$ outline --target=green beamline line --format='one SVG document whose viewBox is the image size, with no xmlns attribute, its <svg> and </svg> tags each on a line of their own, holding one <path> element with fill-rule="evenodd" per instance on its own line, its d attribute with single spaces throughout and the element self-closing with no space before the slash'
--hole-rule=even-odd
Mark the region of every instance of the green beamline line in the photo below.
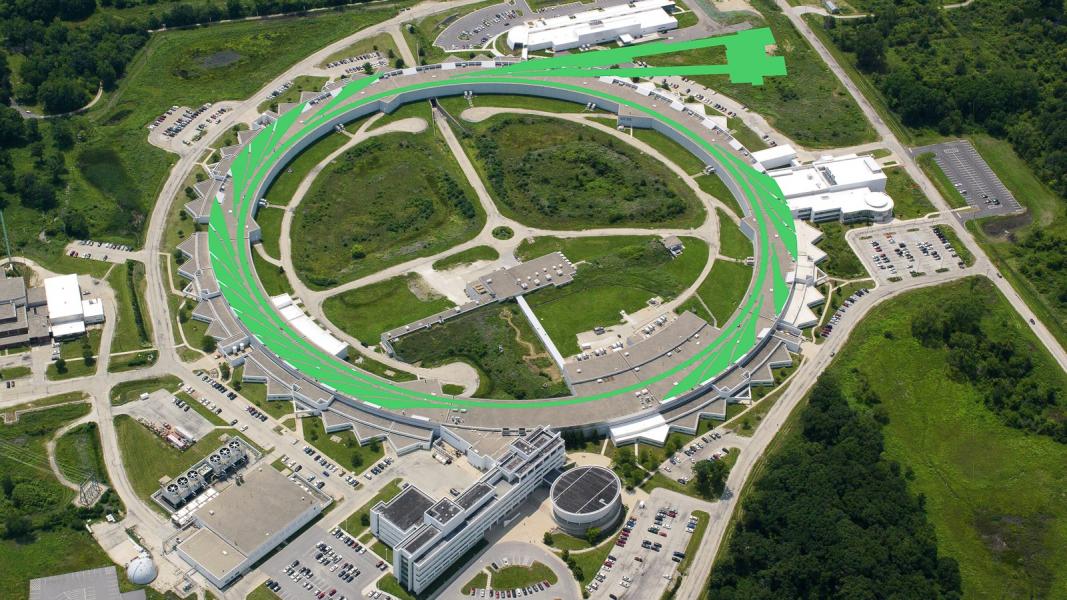
<svg viewBox="0 0 1067 600">
<path fill-rule="evenodd" d="M 693 367 L 689 374 L 674 384 L 679 391 L 668 399 L 688 392 L 709 380 L 746 355 L 756 343 L 756 324 L 764 305 L 760 292 L 771 276 L 776 315 L 780 313 L 790 293 L 778 264 L 777 250 L 771 248 L 768 225 L 772 226 L 794 260 L 797 255 L 796 235 L 790 212 L 774 179 L 698 137 L 683 124 L 632 101 L 575 84 L 522 78 L 530 76 L 576 77 L 623 76 L 628 70 L 599 68 L 641 56 L 726 44 L 729 65 L 638 69 L 645 75 L 716 72 L 729 73 L 732 80 L 760 84 L 764 76 L 785 75 L 785 65 L 781 57 L 767 57 L 764 47 L 775 42 L 766 28 L 731 35 L 679 43 L 658 42 L 635 48 L 630 47 L 521 63 L 493 69 L 493 75 L 466 72 L 448 80 L 425 82 L 370 95 L 365 91 L 379 77 L 360 79 L 338 90 L 319 112 L 290 137 L 281 142 L 308 105 L 302 103 L 283 114 L 242 149 L 231 165 L 237 237 L 230 239 L 223 210 L 218 203 L 212 203 L 209 232 L 209 251 L 222 268 L 215 267 L 220 290 L 236 316 L 256 339 L 286 364 L 338 393 L 391 409 L 459 406 L 513 408 L 559 406 L 589 402 L 637 390 Z M 534 401 L 499 401 L 437 396 L 405 389 L 352 367 L 319 349 L 294 330 L 270 306 L 250 262 L 245 232 L 255 198 L 251 197 L 284 154 L 326 122 L 374 102 L 408 92 L 464 83 L 514 83 L 575 91 L 633 108 L 675 129 L 711 155 L 728 172 L 746 198 L 758 227 L 760 264 L 744 303 L 713 342 L 672 368 L 634 384 L 600 394 Z M 366 97 L 342 106 L 359 92 Z"/>
</svg>

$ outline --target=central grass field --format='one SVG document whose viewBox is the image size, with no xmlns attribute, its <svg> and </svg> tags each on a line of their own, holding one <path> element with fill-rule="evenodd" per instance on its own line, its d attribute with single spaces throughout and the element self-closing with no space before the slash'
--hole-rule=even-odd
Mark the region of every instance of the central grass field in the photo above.
<svg viewBox="0 0 1067 600">
<path fill-rule="evenodd" d="M 468 127 L 473 134 L 462 138 L 504 215 L 531 226 L 553 229 L 577 229 L 619 226 L 663 226 L 694 227 L 702 223 L 706 215 L 694 193 L 664 165 L 608 134 L 581 124 L 544 117 L 499 115 Z"/>
<path fill-rule="evenodd" d="M 478 388 L 474 395 L 479 398 L 530 399 L 558 397 L 569 393 L 555 365 L 520 310 L 512 302 L 485 306 L 427 329 L 405 336 L 393 344 L 398 357 L 403 361 L 430 367 L 457 361 L 467 362 L 479 371 L 480 379 Z"/>
<path fill-rule="evenodd" d="M 966 599 L 1067 598 L 1067 507 L 1067 445 L 1009 427 L 984 405 L 981 392 L 969 382 L 951 376 L 947 349 L 925 347 L 910 336 L 911 320 L 919 313 L 957 298 L 980 303 L 984 310 L 981 327 L 1013 337 L 1032 348 L 1030 357 L 1049 380 L 1067 387 L 1067 378 L 1021 320 L 987 279 L 974 279 L 909 293 L 882 306 L 859 326 L 831 369 L 852 397 L 864 380 L 881 399 L 889 423 L 884 427 L 886 454 L 913 474 L 911 488 L 924 496 L 927 513 L 936 530 L 940 550 L 959 561 Z"/>
<path fill-rule="evenodd" d="M 366 344 L 372 346 L 379 344 L 381 333 L 452 307 L 453 303 L 432 291 L 417 274 L 411 273 L 329 297 L 323 304 L 323 310 L 331 322 Z"/>
<path fill-rule="evenodd" d="M 293 262 L 299 276 L 312 287 L 327 288 L 413 258 L 437 253 L 473 237 L 484 226 L 485 216 L 476 197 L 444 142 L 430 130 L 418 134 L 396 133 L 373 138 L 346 152 L 319 174 L 296 214 L 293 223 Z"/>
<path fill-rule="evenodd" d="M 578 272 L 571 283 L 558 288 L 547 288 L 528 295 L 527 299 L 554 343 L 565 357 L 579 352 L 576 334 L 601 326 L 609 326 L 621 322 L 620 311 L 632 313 L 646 307 L 649 299 L 658 295 L 666 302 L 678 295 L 697 280 L 708 259 L 708 247 L 701 239 L 687 237 L 682 239 L 686 248 L 679 257 L 673 259 L 657 237 L 611 236 L 607 237 L 565 239 L 549 237 L 537 238 L 521 243 L 516 253 L 519 258 L 527 260 L 558 250 L 578 266 Z"/>
</svg>

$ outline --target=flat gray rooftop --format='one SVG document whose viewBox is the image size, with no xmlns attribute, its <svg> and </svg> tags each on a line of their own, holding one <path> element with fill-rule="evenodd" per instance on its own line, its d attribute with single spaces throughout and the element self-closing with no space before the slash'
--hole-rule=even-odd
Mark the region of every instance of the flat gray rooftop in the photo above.
<svg viewBox="0 0 1067 600">
<path fill-rule="evenodd" d="M 123 593 L 119 591 L 117 571 L 114 566 L 98 568 L 30 580 L 29 593 L 30 600 L 145 600 L 144 590 L 139 590 Z"/>
<path fill-rule="evenodd" d="M 406 531 L 421 521 L 426 510 L 434 505 L 434 501 L 420 490 L 413 485 L 409 486 L 382 508 L 381 515 L 401 530 Z"/>
<path fill-rule="evenodd" d="M 613 499 L 620 491 L 619 480 L 610 470 L 600 467 L 578 467 L 562 473 L 552 487 L 553 501 L 557 507 L 570 513 L 581 514 L 595 511 L 603 507 Z"/>
</svg>

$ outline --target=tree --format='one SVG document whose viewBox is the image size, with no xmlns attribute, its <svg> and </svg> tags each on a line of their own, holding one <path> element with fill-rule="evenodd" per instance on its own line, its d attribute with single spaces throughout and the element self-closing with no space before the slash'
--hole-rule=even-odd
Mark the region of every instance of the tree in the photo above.
<svg viewBox="0 0 1067 600">
<path fill-rule="evenodd" d="M 95 365 L 95 358 L 93 354 L 92 349 L 86 339 L 86 343 L 83 344 L 82 351 L 83 362 L 87 367 L 91 367 Z"/>
<path fill-rule="evenodd" d="M 201 340 L 201 349 L 206 353 L 210 353 L 214 352 L 217 348 L 217 344 L 216 340 L 212 337 L 208 335 L 204 335 Z"/>
<path fill-rule="evenodd" d="M 350 461 L 352 469 L 356 470 L 360 468 L 364 464 L 364 460 L 362 454 L 358 452 L 356 452 L 351 455 Z"/>
<path fill-rule="evenodd" d="M 551 533 L 546 531 L 543 536 L 543 543 L 548 546 L 552 546 L 554 543 L 554 539 Z"/>
<path fill-rule="evenodd" d="M 29 534 L 32 530 L 32 523 L 28 516 L 22 515 L 9 515 L 5 520 L 5 537 L 8 539 L 17 539 L 22 538 Z"/>
<path fill-rule="evenodd" d="M 59 374 L 63 374 L 67 373 L 67 367 L 65 359 L 61 357 L 55 361 L 56 370 Z"/>
<path fill-rule="evenodd" d="M 55 114 L 69 112 L 82 107 L 90 101 L 90 96 L 83 86 L 77 82 L 69 79 L 53 77 L 41 84 L 38 89 L 37 96 L 47 113 Z"/>
<path fill-rule="evenodd" d="M 367 527 L 370 525 L 370 521 L 369 514 L 365 512 L 360 514 L 360 522 L 362 526 Z"/>
<path fill-rule="evenodd" d="M 5 497 L 10 498 L 15 485 L 10 473 L 3 473 L 3 475 L 0 475 L 0 491 L 2 491 Z"/>
<path fill-rule="evenodd" d="M 231 375 L 231 369 L 228 363 L 222 362 L 220 365 L 220 376 L 224 381 L 229 379 Z"/>
<path fill-rule="evenodd" d="M 592 546 L 600 535 L 602 531 L 596 527 L 591 527 L 586 530 L 585 534 L 585 538 L 588 543 Z"/>
<path fill-rule="evenodd" d="M 373 68 L 371 64 L 372 63 L 367 62 L 363 63 L 362 68 L 365 74 L 369 75 L 373 73 Z"/>
<path fill-rule="evenodd" d="M 32 172 L 21 173 L 16 179 L 15 184 L 16 191 L 20 197 L 23 206 L 41 211 L 47 211 L 53 209 L 56 205 L 57 201 L 54 188 L 36 174 Z"/>
<path fill-rule="evenodd" d="M 696 463 L 694 467 L 694 481 L 697 492 L 703 497 L 710 499 L 720 497 L 725 489 L 725 485 L 730 469 L 722 460 L 703 460 Z"/>
</svg>

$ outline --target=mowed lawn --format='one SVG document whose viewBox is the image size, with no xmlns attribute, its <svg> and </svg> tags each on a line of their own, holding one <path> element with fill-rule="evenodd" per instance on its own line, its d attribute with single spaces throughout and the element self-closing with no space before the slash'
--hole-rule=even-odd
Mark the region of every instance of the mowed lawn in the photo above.
<svg viewBox="0 0 1067 600">
<path fill-rule="evenodd" d="M 474 237 L 484 224 L 485 216 L 476 197 L 443 140 L 433 132 L 428 130 L 418 134 L 390 133 L 362 142 L 336 159 L 318 175 L 295 215 L 292 230 L 294 266 L 299 276 L 313 288 L 329 288 L 407 260 L 440 252 Z"/>
<path fill-rule="evenodd" d="M 455 306 L 452 302 L 434 292 L 419 275 L 413 273 L 355 289 L 327 298 L 323 305 L 323 310 L 332 323 L 368 345 L 378 345 L 382 333 Z M 419 290 L 418 296 L 413 290 Z"/>
<path fill-rule="evenodd" d="M 679 313 L 690 310 L 710 323 L 722 325 L 739 306 L 752 279 L 752 268 L 741 263 L 720 260 L 715 262 L 709 274 L 697 289 L 696 294 L 675 310 Z"/>
<path fill-rule="evenodd" d="M 1064 598 L 1067 588 L 1067 480 L 1067 445 L 1004 425 L 996 415 L 984 406 L 980 392 L 968 382 L 951 378 L 946 350 L 925 348 L 909 335 L 912 316 L 955 297 L 963 297 L 987 307 L 981 325 L 1009 331 L 1035 349 L 1031 357 L 1050 378 L 1067 386 L 1067 378 L 988 279 L 979 279 L 972 290 L 970 280 L 913 292 L 883 305 L 861 323 L 831 369 L 844 383 L 846 392 L 857 385 L 857 373 L 863 374 L 886 408 L 890 422 L 885 426 L 886 454 L 914 473 L 912 490 L 925 496 L 926 510 L 935 528 L 940 550 L 959 561 L 966 598 Z"/>
<path fill-rule="evenodd" d="M 133 418 L 126 415 L 120 415 L 115 418 L 115 425 L 123 461 L 128 476 L 134 489 L 146 503 L 154 508 L 159 508 L 149 497 L 159 488 L 159 478 L 177 476 L 197 461 L 209 454 L 221 445 L 221 436 L 225 434 L 234 435 L 235 429 L 216 429 L 198 441 L 185 452 L 179 451 Z"/>
<path fill-rule="evenodd" d="M 904 220 L 918 218 L 936 210 L 919 187 L 901 166 L 883 169 L 887 177 L 886 192 L 894 201 L 894 217 Z"/>
<path fill-rule="evenodd" d="M 621 322 L 620 310 L 632 313 L 646 307 L 649 299 L 658 296 L 667 302 L 696 282 L 708 259 L 708 245 L 698 238 L 682 237 L 686 250 L 678 257 L 673 259 L 657 237 L 609 236 L 607 237 L 567 239 L 544 237 L 522 242 L 516 253 L 521 259 L 527 260 L 558 250 L 577 266 L 578 272 L 571 283 L 558 288 L 547 288 L 528 295 L 528 301 L 550 337 L 564 355 L 576 354 L 579 350 L 576 335 L 599 326 L 609 326 Z"/>
<path fill-rule="evenodd" d="M 732 221 L 722 209 L 716 209 L 718 214 L 720 230 L 720 255 L 741 260 L 754 255 L 752 241 L 740 230 L 740 226 Z"/>
</svg>

